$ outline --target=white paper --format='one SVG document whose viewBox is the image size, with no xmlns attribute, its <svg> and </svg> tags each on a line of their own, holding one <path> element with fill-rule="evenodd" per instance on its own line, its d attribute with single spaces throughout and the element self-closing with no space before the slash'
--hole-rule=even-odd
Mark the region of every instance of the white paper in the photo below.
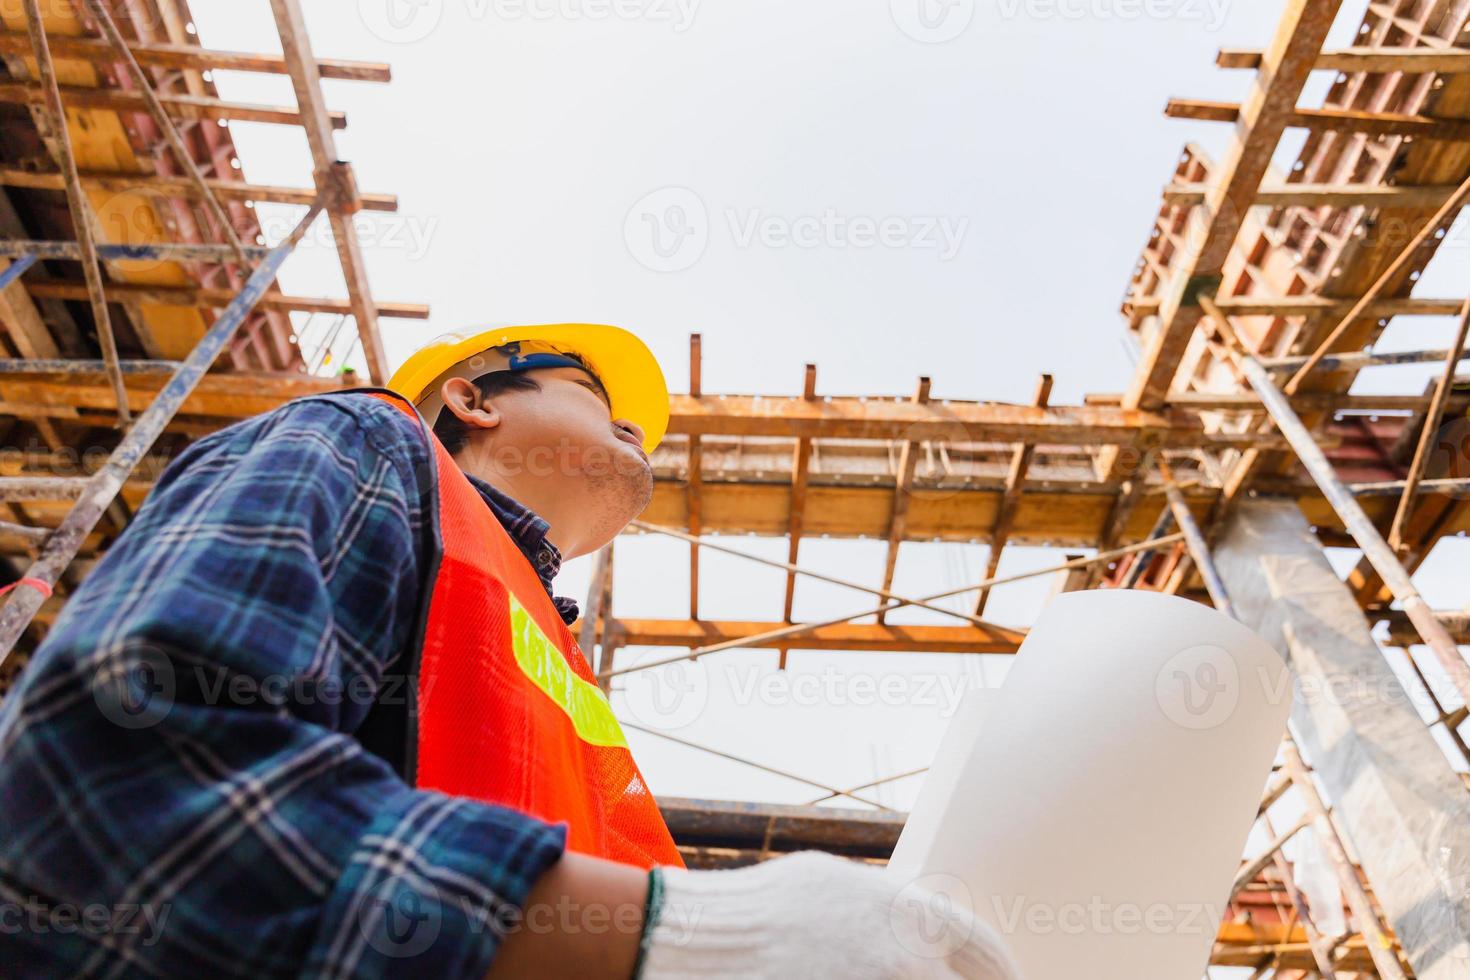
<svg viewBox="0 0 1470 980">
<path fill-rule="evenodd" d="M 925 785 L 890 864 L 890 874 L 969 906 L 1006 936 L 1029 980 L 1178 980 L 1202 976 L 1290 708 L 1292 686 L 1283 660 L 1270 646 L 1238 622 L 1189 600 L 1140 591 L 1105 590 L 1062 594 L 1051 603 L 1028 636 L 998 695 L 986 701 L 983 726 L 974 715 L 957 715 L 936 756 L 934 788 Z"/>
</svg>

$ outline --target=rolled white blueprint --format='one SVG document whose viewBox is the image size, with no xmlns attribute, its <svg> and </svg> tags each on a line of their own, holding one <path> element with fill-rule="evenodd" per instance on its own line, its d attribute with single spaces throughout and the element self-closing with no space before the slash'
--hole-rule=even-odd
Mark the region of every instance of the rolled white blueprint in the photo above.
<svg viewBox="0 0 1470 980">
<path fill-rule="evenodd" d="M 1025 641 L 998 695 L 985 699 L 983 720 L 957 715 L 942 742 L 932 770 L 945 778 L 926 781 L 888 868 L 906 886 L 914 884 L 968 906 L 1007 938 L 1029 980 L 1180 980 L 1202 976 L 1291 705 L 1290 672 L 1277 652 L 1242 624 L 1197 603 L 1151 592 L 1107 590 L 1062 594 L 1050 604 Z"/>
</svg>

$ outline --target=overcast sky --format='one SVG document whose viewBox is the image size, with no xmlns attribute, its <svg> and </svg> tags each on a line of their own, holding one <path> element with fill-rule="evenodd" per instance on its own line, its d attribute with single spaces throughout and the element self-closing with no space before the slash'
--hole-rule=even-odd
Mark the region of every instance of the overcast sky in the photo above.
<svg viewBox="0 0 1470 980">
<path fill-rule="evenodd" d="M 1252 76 L 1213 67 L 1218 48 L 1266 46 L 1284 5 L 1256 0 L 738 0 L 320 0 L 305 5 L 317 55 L 391 62 L 392 85 L 326 82 L 329 99 L 351 122 L 338 139 L 364 190 L 399 193 L 401 212 L 363 219 L 370 277 L 377 298 L 432 303 L 431 323 L 383 320 L 382 333 L 394 364 L 435 334 L 476 325 L 586 320 L 624 324 L 649 340 L 676 391 L 687 386 L 688 334 L 703 333 L 706 392 L 798 393 L 805 361 L 817 362 L 822 394 L 907 394 L 928 373 L 936 397 L 1028 401 L 1039 372 L 1056 375 L 1055 404 L 1123 389 L 1134 367 L 1118 306 L 1181 146 L 1192 139 L 1220 155 L 1230 128 L 1163 118 L 1169 96 L 1240 100 Z M 624 717 L 833 784 L 849 786 L 928 764 L 961 681 L 999 683 L 1006 658 L 793 653 L 788 677 L 772 679 L 774 652 L 726 654 L 651 686 L 648 675 L 613 700 Z M 659 794 L 806 802 L 821 792 L 635 733 L 633 747 Z M 687 613 L 686 546 L 666 540 L 624 539 L 618 545 L 617 615 L 683 618 Z M 714 554 L 706 557 L 702 613 L 711 618 L 778 620 L 785 574 Z M 310 170 L 303 138 L 287 127 L 232 124 L 247 177 L 260 183 L 307 184 Z M 899 566 L 898 591 L 934 592 L 978 579 L 985 557 L 980 546 L 906 544 Z M 267 3 L 191 0 L 204 44 L 232 49 L 278 50 Z M 882 543 L 807 541 L 802 556 L 815 567 L 880 584 Z M 334 254 L 317 240 L 291 262 L 282 281 L 292 293 L 342 295 Z M 1462 605 L 1466 549 L 1442 548 L 1421 580 L 1434 605 Z M 1002 624 L 1031 623 L 1052 585 L 1042 579 L 997 591 L 989 613 Z M 801 584 L 796 618 L 831 616 L 873 605 L 860 592 Z M 280 78 L 218 73 L 225 98 L 290 105 L 290 85 Z M 1461 294 L 1468 264 L 1462 247 L 1435 263 L 1419 294 Z M 1389 340 L 1407 346 L 1444 345 L 1449 324 L 1420 322 Z M 1054 552 L 1008 548 L 1002 573 L 1054 564 Z M 1429 370 L 1407 368 L 1369 382 L 1391 390 L 1418 389 Z M 919 782 L 911 778 L 874 792 L 875 799 L 906 809 Z M 1366 0 L 1349 0 L 1333 40 L 1345 44 L 1359 25 Z M 585 559 L 563 573 L 562 591 L 581 597 L 589 575 Z M 784 559 L 783 540 L 736 539 L 752 552 Z M 296 212 L 261 209 L 274 241 Z M 862 684 L 900 677 L 894 705 Z M 936 615 L 904 611 L 897 622 L 943 622 Z M 1307 100 L 1319 99 L 1331 77 L 1316 75 Z"/>
</svg>

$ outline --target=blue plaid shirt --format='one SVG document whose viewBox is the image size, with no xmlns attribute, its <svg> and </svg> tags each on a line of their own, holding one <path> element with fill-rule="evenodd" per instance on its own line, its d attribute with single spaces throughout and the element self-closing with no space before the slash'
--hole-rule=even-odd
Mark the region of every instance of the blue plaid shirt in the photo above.
<svg viewBox="0 0 1470 980">
<path fill-rule="evenodd" d="M 482 977 L 536 878 L 563 852 L 565 831 L 506 809 L 412 788 L 354 735 L 375 702 L 404 696 L 387 684 L 412 635 L 433 539 L 427 486 L 432 455 L 420 429 L 393 407 L 359 393 L 302 399 L 194 443 L 168 468 L 128 529 L 77 591 L 0 712 L 0 972 L 7 976 L 208 977 Z M 540 519 L 478 481 L 483 496 L 549 585 L 561 561 Z M 561 600 L 563 618 L 575 618 L 575 604 Z"/>
</svg>

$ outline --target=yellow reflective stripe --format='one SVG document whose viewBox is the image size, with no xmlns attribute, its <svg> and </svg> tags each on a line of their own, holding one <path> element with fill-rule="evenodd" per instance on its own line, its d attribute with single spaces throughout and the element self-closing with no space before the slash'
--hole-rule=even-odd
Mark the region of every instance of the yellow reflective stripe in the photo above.
<svg viewBox="0 0 1470 980">
<path fill-rule="evenodd" d="M 520 670 L 570 718 L 579 737 L 590 744 L 611 747 L 627 747 L 626 739 L 601 688 L 576 675 L 564 657 L 512 593 L 509 597 L 513 651 Z"/>
</svg>

